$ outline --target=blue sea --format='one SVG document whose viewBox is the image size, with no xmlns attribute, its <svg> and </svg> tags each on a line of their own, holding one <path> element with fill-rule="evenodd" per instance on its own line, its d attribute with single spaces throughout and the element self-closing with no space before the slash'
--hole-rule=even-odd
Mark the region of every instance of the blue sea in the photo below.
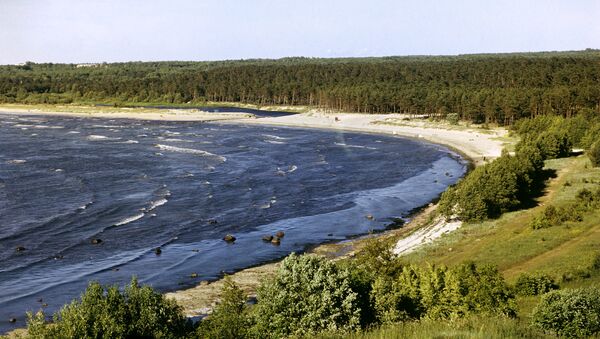
<svg viewBox="0 0 600 339">
<path fill-rule="evenodd" d="M 0 113 L 0 333 L 25 324 L 25 312 L 43 309 L 49 315 L 80 294 L 91 280 L 123 286 L 134 275 L 161 291 L 177 290 L 248 267 L 281 258 L 292 252 L 301 252 L 311 245 L 340 240 L 385 229 L 395 217 L 407 217 L 413 210 L 430 202 L 465 173 L 466 163 L 449 150 L 441 146 L 398 137 L 322 130 L 193 122 L 167 122 L 10 115 Z M 279 246 L 263 242 L 261 237 L 282 231 L 286 233 Z M 233 244 L 221 240 L 227 233 L 238 238 Z M 156 247 L 162 248 L 159 256 L 155 252 Z M 7 321 L 14 316 L 16 325 Z"/>
</svg>

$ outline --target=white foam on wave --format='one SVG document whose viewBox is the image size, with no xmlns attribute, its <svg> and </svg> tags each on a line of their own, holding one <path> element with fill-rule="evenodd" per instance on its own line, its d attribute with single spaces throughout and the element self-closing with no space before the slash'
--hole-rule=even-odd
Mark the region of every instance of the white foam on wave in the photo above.
<svg viewBox="0 0 600 339">
<path fill-rule="evenodd" d="M 336 142 L 335 145 L 344 147 L 349 148 L 356 148 L 365 149 L 376 150 L 377 148 L 367 146 L 359 145 L 353 145 L 344 143 L 340 143 Z"/>
<path fill-rule="evenodd" d="M 274 144 L 286 144 L 285 142 L 273 140 L 266 140 L 267 143 Z"/>
<path fill-rule="evenodd" d="M 287 140 L 289 139 L 284 137 L 273 135 L 267 134 L 263 134 L 261 135 L 267 138 L 278 140 Z"/>
<path fill-rule="evenodd" d="M 125 144 L 137 144 L 140 142 L 136 140 L 128 140 L 126 141 L 120 142 L 118 143 Z"/>
<path fill-rule="evenodd" d="M 124 219 L 113 225 L 116 226 L 121 226 L 132 222 L 140 219 L 144 217 L 145 213 L 141 213 Z"/>
<path fill-rule="evenodd" d="M 80 134 L 80 132 L 78 131 L 71 131 L 67 132 L 67 134 Z"/>
<path fill-rule="evenodd" d="M 163 151 L 168 151 L 173 152 L 190 154 L 204 156 L 213 157 L 218 159 L 223 162 L 227 160 L 225 157 L 218 155 L 205 151 L 196 149 L 184 148 L 166 145 L 156 144 L 156 147 Z"/>
<path fill-rule="evenodd" d="M 180 139 L 176 138 L 164 138 L 163 140 L 167 142 L 193 142 L 189 140 Z"/>
<path fill-rule="evenodd" d="M 26 160 L 20 159 L 16 159 L 12 160 L 8 160 L 7 163 L 10 164 L 22 164 L 27 162 Z"/>
<path fill-rule="evenodd" d="M 90 135 L 86 138 L 89 140 L 104 140 L 108 139 L 108 137 L 100 135 Z"/>
<path fill-rule="evenodd" d="M 168 199 L 164 198 L 162 198 L 156 201 L 152 201 L 150 205 L 147 210 L 147 211 L 151 211 L 167 203 L 168 201 Z"/>
</svg>

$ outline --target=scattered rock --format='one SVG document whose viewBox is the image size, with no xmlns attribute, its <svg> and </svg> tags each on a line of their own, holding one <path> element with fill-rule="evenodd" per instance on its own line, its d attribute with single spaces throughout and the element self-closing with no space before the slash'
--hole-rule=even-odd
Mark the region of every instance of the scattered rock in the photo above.
<svg viewBox="0 0 600 339">
<path fill-rule="evenodd" d="M 39 302 L 41 302 L 39 303 L 43 302 L 43 298 L 40 298 L 36 301 Z"/>
<path fill-rule="evenodd" d="M 91 244 L 99 244 L 103 242 L 102 239 L 96 238 L 95 238 L 91 240 Z"/>
<path fill-rule="evenodd" d="M 276 246 L 280 245 L 281 242 L 280 239 L 281 238 L 275 237 L 271 240 L 271 243 L 274 245 L 278 245 Z"/>
<path fill-rule="evenodd" d="M 199 249 L 192 249 L 192 252 L 194 252 L 198 253 L 199 251 Z"/>
<path fill-rule="evenodd" d="M 285 235 L 286 234 L 282 231 L 279 231 L 274 235 L 278 238 L 283 238 Z"/>
<path fill-rule="evenodd" d="M 365 216 L 367 217 L 366 218 L 369 220 L 374 220 L 374 216 L 370 214 L 369 214 Z"/>
<path fill-rule="evenodd" d="M 237 238 L 230 234 L 228 234 L 222 239 L 225 241 L 229 243 L 231 243 L 235 242 L 236 239 Z"/>
<path fill-rule="evenodd" d="M 198 276 L 198 274 L 196 273 L 191 273 L 190 276 L 190 278 L 197 278 Z"/>
<path fill-rule="evenodd" d="M 159 247 L 158 247 L 154 249 L 154 251 L 156 255 L 160 255 L 162 252 L 161 248 Z"/>
<path fill-rule="evenodd" d="M 16 318 L 10 318 L 9 321 L 9 323 L 16 323 Z"/>
<path fill-rule="evenodd" d="M 265 235 L 267 236 L 263 236 L 262 239 L 263 241 L 267 242 L 271 242 L 273 240 L 273 236 L 271 235 Z"/>
<path fill-rule="evenodd" d="M 59 260 L 64 258 L 64 256 L 62 255 L 56 255 L 55 257 L 54 255 L 54 260 Z"/>
<path fill-rule="evenodd" d="M 405 220 L 401 218 L 392 218 L 392 223 L 391 223 L 385 227 L 391 229 L 397 229 L 403 227 L 405 223 Z"/>
<path fill-rule="evenodd" d="M 326 236 L 331 236 L 329 237 L 333 236 L 333 233 L 330 233 Z"/>
<path fill-rule="evenodd" d="M 445 176 L 450 176 L 450 173 L 449 172 L 445 172 Z"/>
<path fill-rule="evenodd" d="M 44 303 L 40 306 L 45 307 L 49 306 L 48 305 L 47 303 Z"/>
<path fill-rule="evenodd" d="M 208 219 L 207 222 L 208 224 L 213 225 L 218 224 L 218 221 L 215 219 Z"/>
<path fill-rule="evenodd" d="M 21 252 L 26 250 L 27 249 L 23 246 L 18 246 L 14 249 L 18 252 Z"/>
<path fill-rule="evenodd" d="M 113 268 L 112 271 L 119 271 L 119 268 Z"/>
</svg>

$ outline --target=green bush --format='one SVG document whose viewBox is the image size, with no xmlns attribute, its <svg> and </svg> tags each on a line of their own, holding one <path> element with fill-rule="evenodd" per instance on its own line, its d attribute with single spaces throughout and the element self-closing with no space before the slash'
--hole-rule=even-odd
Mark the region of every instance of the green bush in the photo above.
<svg viewBox="0 0 600 339">
<path fill-rule="evenodd" d="M 558 286 L 552 277 L 548 275 L 544 274 L 538 274 L 532 275 L 524 273 L 519 276 L 515 285 L 515 292 L 520 295 L 527 296 L 533 296 L 543 294 L 551 291 L 552 290 L 558 289 Z"/>
<path fill-rule="evenodd" d="M 255 331 L 262 337 L 283 337 L 293 335 L 309 335 L 323 331 L 337 331 L 342 332 L 354 330 L 359 327 L 361 310 L 359 306 L 357 293 L 352 290 L 349 270 L 339 268 L 336 264 L 323 258 L 312 255 L 299 255 L 292 254 L 283 260 L 277 273 L 273 280 L 262 283 L 257 292 L 258 303 L 255 307 L 256 324 Z"/>
<path fill-rule="evenodd" d="M 436 319 L 458 318 L 470 314 L 480 313 L 514 315 L 514 296 L 501 275 L 495 267 L 487 265 L 479 266 L 472 263 L 467 263 L 447 269 L 447 267 L 430 265 L 423 267 L 412 265 L 405 266 L 401 274 L 397 278 L 381 277 L 374 284 L 372 297 L 379 320 L 386 323 L 426 317 Z"/>
<path fill-rule="evenodd" d="M 249 331 L 252 325 L 246 304 L 247 298 L 246 294 L 227 276 L 224 281 L 224 285 L 221 292 L 221 301 L 214 309 L 211 315 L 202 321 L 200 323 L 196 331 L 196 335 L 200 338 L 211 338 L 228 339 L 247 338 L 251 336 Z"/>
<path fill-rule="evenodd" d="M 580 289 L 556 291 L 551 292 L 543 296 L 540 302 L 533 312 L 532 320 L 534 325 L 538 326 L 547 331 L 551 331 L 560 336 L 571 337 L 586 337 L 600 332 L 600 291 L 596 288 L 580 288 Z"/>
<path fill-rule="evenodd" d="M 499 216 L 503 213 L 517 208 L 525 201 L 531 198 L 531 194 L 541 177 L 540 173 L 543 162 L 541 155 L 537 149 L 531 147 L 513 156 L 505 154 L 492 162 L 476 168 L 455 186 L 448 189 L 441 197 L 439 207 L 439 212 L 447 217 L 456 216 L 465 221 L 478 221 Z"/>
<path fill-rule="evenodd" d="M 178 305 L 147 286 L 139 287 L 137 280 L 133 278 L 130 285 L 126 286 L 122 294 L 116 286 L 110 287 L 104 287 L 96 282 L 91 282 L 79 300 L 75 300 L 61 309 L 58 313 L 54 314 L 53 323 L 49 324 L 45 322 L 43 313 L 34 314 L 28 313 L 28 332 L 30 336 L 41 338 L 149 338 L 153 337 L 162 338 L 172 338 L 185 337 L 191 331 L 190 326 Z"/>
<path fill-rule="evenodd" d="M 446 115 L 446 119 L 450 124 L 454 125 L 458 125 L 459 121 L 459 115 L 456 113 L 450 113 Z"/>
<path fill-rule="evenodd" d="M 600 167 L 600 141 L 596 141 L 596 142 L 592 144 L 590 148 L 587 152 L 587 154 L 591 162 L 594 167 Z"/>
</svg>

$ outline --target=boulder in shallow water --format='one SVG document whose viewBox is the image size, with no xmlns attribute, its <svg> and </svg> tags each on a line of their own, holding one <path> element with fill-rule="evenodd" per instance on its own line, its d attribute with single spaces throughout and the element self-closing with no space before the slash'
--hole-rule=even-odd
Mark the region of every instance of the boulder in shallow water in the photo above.
<svg viewBox="0 0 600 339">
<path fill-rule="evenodd" d="M 231 243 L 235 242 L 236 238 L 236 237 L 230 234 L 228 234 L 222 239 L 225 241 L 229 243 Z"/>
<path fill-rule="evenodd" d="M 197 278 L 198 276 L 198 274 L 196 273 L 191 273 L 190 276 L 190 278 Z"/>
<path fill-rule="evenodd" d="M 273 240 L 273 236 L 271 235 L 266 235 L 262 237 L 262 240 L 266 242 L 271 242 Z"/>
<path fill-rule="evenodd" d="M 285 235 L 286 234 L 282 231 L 278 231 L 275 236 L 278 238 L 283 238 Z"/>
<path fill-rule="evenodd" d="M 374 220 L 374 216 L 370 214 L 369 214 L 365 216 L 367 217 L 366 218 L 369 220 Z"/>
<path fill-rule="evenodd" d="M 9 321 L 9 323 L 16 323 L 16 318 L 10 318 Z"/>
<path fill-rule="evenodd" d="M 276 246 L 280 245 L 281 241 L 279 237 L 274 237 L 271 241 L 271 243 L 274 245 L 278 245 Z"/>
<path fill-rule="evenodd" d="M 18 252 L 21 252 L 26 250 L 27 249 L 23 246 L 18 246 L 14 249 Z"/>
<path fill-rule="evenodd" d="M 91 244 L 100 244 L 104 241 L 103 240 L 99 238 L 95 238 L 91 240 Z"/>
<path fill-rule="evenodd" d="M 208 219 L 207 222 L 208 224 L 213 225 L 218 224 L 218 221 L 215 219 Z"/>
<path fill-rule="evenodd" d="M 158 247 L 154 249 L 154 251 L 156 255 L 160 255 L 162 252 L 161 248 L 159 247 Z"/>
</svg>

